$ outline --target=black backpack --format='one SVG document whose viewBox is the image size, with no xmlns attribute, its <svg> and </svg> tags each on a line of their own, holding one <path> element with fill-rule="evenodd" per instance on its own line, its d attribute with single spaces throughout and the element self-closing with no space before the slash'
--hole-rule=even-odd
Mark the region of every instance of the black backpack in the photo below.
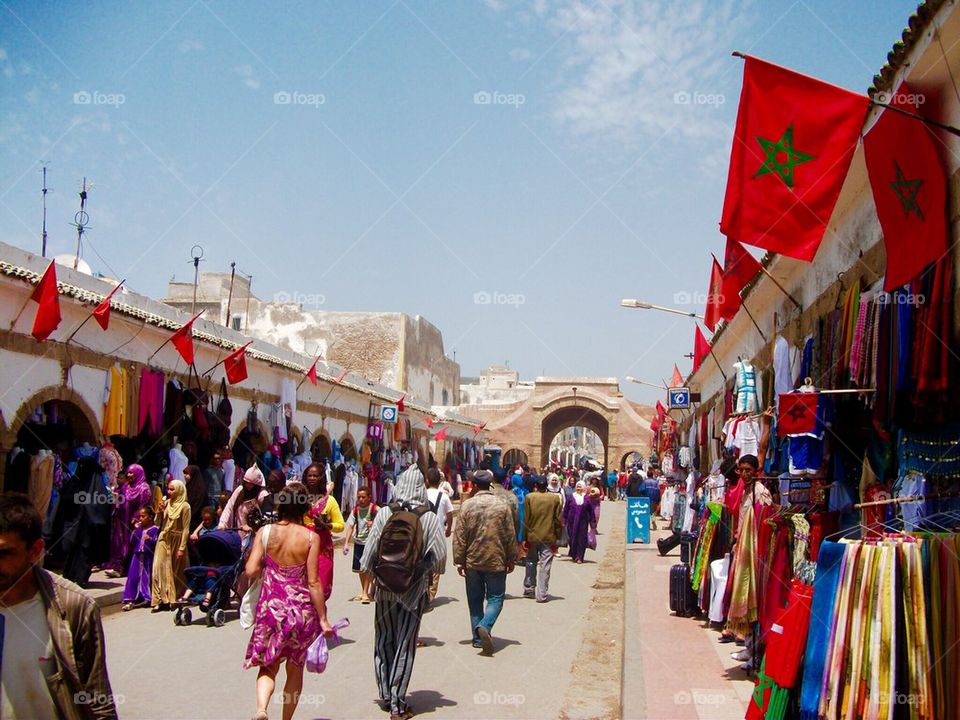
<svg viewBox="0 0 960 720">
<path fill-rule="evenodd" d="M 420 518 L 431 509 L 427 503 L 412 509 L 402 503 L 393 503 L 388 506 L 391 510 L 391 515 L 387 520 L 382 530 L 372 571 L 377 584 L 384 589 L 399 594 L 405 593 L 422 577 L 424 570 L 424 538 Z"/>
</svg>

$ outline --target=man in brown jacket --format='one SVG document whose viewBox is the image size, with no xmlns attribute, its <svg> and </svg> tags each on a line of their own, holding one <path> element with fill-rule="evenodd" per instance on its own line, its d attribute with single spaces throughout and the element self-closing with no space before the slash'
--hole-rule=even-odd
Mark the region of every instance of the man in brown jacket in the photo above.
<svg viewBox="0 0 960 720">
<path fill-rule="evenodd" d="M 527 495 L 524 501 L 523 545 L 527 552 L 524 585 L 524 597 L 536 597 L 536 602 L 546 602 L 551 568 L 558 540 L 562 530 L 560 495 L 546 492 L 547 480 L 545 476 L 537 476 L 535 483 L 535 491 Z"/>
<path fill-rule="evenodd" d="M 477 489 L 473 496 L 462 504 L 453 540 L 453 558 L 459 574 L 464 577 L 473 634 L 473 647 L 482 648 L 485 655 L 491 655 L 494 649 L 491 632 L 502 608 L 505 591 L 506 575 L 513 570 L 517 546 L 516 527 L 511 506 L 489 491 L 494 478 L 485 462 L 473 478 Z"/>
<path fill-rule="evenodd" d="M 68 720 L 116 720 L 117 712 L 106 669 L 104 640 L 99 611 L 94 601 L 76 585 L 41 568 L 45 546 L 41 536 L 41 519 L 29 497 L 19 493 L 0 494 L 0 649 L 0 718 L 64 718 Z"/>
</svg>

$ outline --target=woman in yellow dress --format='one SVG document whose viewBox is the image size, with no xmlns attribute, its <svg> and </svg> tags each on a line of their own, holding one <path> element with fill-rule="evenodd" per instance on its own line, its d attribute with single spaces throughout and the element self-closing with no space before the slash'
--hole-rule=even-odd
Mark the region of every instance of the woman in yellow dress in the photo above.
<svg viewBox="0 0 960 720">
<path fill-rule="evenodd" d="M 169 609 L 183 593 L 186 587 L 184 573 L 191 512 L 186 496 L 186 486 L 181 480 L 170 480 L 167 487 L 167 497 L 161 504 L 160 531 L 158 536 L 153 565 L 151 588 L 152 612 L 157 612 Z"/>
</svg>

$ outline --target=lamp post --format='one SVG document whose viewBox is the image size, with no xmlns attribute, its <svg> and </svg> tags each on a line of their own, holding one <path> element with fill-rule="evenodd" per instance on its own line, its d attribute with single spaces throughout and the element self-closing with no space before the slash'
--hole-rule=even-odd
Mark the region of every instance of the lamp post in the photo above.
<svg viewBox="0 0 960 720">
<path fill-rule="evenodd" d="M 655 310 L 689 317 L 700 320 L 704 320 L 704 316 L 691 312 L 669 307 L 659 305 L 636 299 L 626 298 L 621 300 L 621 306 L 629 308 L 638 309 Z"/>
<path fill-rule="evenodd" d="M 638 384 L 649 386 L 658 389 L 669 389 L 664 385 L 660 385 L 641 380 L 638 379 L 632 376 L 624 376 L 626 381 Z"/>
</svg>

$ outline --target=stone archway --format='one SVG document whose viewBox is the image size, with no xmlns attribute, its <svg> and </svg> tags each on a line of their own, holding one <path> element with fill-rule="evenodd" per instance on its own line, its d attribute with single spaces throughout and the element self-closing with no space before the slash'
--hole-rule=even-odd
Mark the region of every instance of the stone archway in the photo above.
<svg viewBox="0 0 960 720">
<path fill-rule="evenodd" d="M 330 460 L 332 453 L 332 444 L 325 430 L 320 429 L 315 432 L 309 447 L 313 461 L 316 462 Z"/>
<path fill-rule="evenodd" d="M 344 461 L 352 460 L 358 458 L 358 452 L 356 444 L 351 435 L 345 434 L 340 441 L 340 451 Z"/>
<path fill-rule="evenodd" d="M 5 450 L 12 447 L 31 414 L 40 406 L 51 401 L 57 401 L 62 404 L 62 408 L 78 442 L 87 441 L 98 445 L 101 435 L 99 421 L 96 414 L 79 393 L 62 386 L 51 386 L 38 391 L 24 402 L 17 411 L 12 422 L 3 434 L 2 445 Z"/>
<path fill-rule="evenodd" d="M 642 463 L 644 459 L 643 453 L 639 450 L 632 450 L 627 452 L 621 457 L 619 465 L 621 470 L 625 470 L 627 466 L 628 462 L 633 463 L 633 462 Z"/>
<path fill-rule="evenodd" d="M 520 449 L 516 448 L 512 448 L 504 453 L 501 459 L 501 466 L 509 471 L 509 469 L 514 467 L 519 464 L 522 465 L 529 465 L 529 459 L 527 453 Z"/>
<path fill-rule="evenodd" d="M 560 404 L 545 415 L 541 421 L 541 437 L 540 442 L 541 454 L 540 467 L 546 467 L 549 463 L 549 451 L 551 442 L 561 432 L 572 427 L 584 427 L 592 431 L 599 437 L 604 449 L 603 466 L 608 467 L 610 424 L 606 417 L 597 409 L 590 407 L 583 403 L 578 404 L 575 398 L 572 402 Z"/>
</svg>

